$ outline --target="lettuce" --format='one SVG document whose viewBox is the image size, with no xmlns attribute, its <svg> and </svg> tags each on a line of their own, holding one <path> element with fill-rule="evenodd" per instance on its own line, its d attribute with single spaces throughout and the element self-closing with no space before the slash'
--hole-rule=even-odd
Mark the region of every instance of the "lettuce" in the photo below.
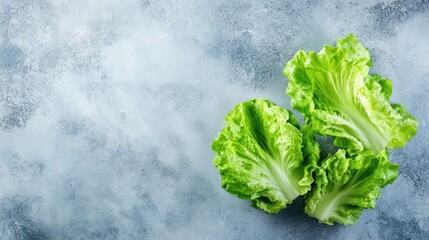
<svg viewBox="0 0 429 240">
<path fill-rule="evenodd" d="M 212 149 L 216 154 L 214 158 L 214 164 L 218 169 L 221 175 L 221 185 L 227 191 L 241 198 L 252 200 L 253 205 L 269 213 L 276 213 L 285 207 L 300 195 L 305 194 L 311 189 L 311 185 L 314 181 L 312 173 L 316 170 L 320 150 L 319 146 L 314 140 L 312 132 L 304 127 L 300 132 L 297 121 L 291 112 L 275 105 L 268 100 L 253 99 L 236 105 L 232 111 L 226 115 L 225 120 L 226 125 L 212 145 Z"/>
<path fill-rule="evenodd" d="M 354 224 L 358 219 L 363 209 L 375 207 L 376 200 L 380 195 L 380 189 L 395 180 L 398 175 L 398 166 L 388 161 L 387 151 L 382 151 L 378 154 L 374 154 L 368 151 L 364 152 L 352 157 L 347 158 L 344 150 L 340 149 L 335 155 L 329 157 L 323 161 L 316 174 L 316 185 L 311 192 L 306 195 L 306 201 L 305 212 L 309 215 L 317 218 L 319 222 L 332 225 L 335 222 L 346 224 Z"/>
<path fill-rule="evenodd" d="M 291 98 L 292 107 L 303 113 L 307 125 L 300 128 L 297 121 L 290 111 L 277 106 L 268 100 L 255 99 L 238 104 L 225 118 L 226 125 L 212 145 L 215 155 L 213 162 L 220 172 L 221 178 L 221 186 L 227 191 L 243 199 L 250 199 L 253 205 L 269 213 L 276 213 L 284 208 L 300 195 L 305 197 L 305 212 L 323 223 L 331 225 L 335 222 L 343 224 L 355 224 L 364 209 L 374 208 L 381 189 L 395 180 L 398 175 L 398 165 L 389 162 L 387 148 L 403 147 L 416 133 L 418 122 L 402 105 L 389 103 L 392 92 L 392 81 L 377 74 L 369 74 L 372 61 L 368 51 L 355 36 L 350 34 L 344 38 L 338 40 L 337 46 L 325 46 L 319 53 L 299 51 L 284 69 L 284 74 L 290 79 L 286 92 Z M 314 133 L 333 137 L 335 146 L 341 147 L 336 153 L 319 162 L 320 148 L 314 137 Z"/>
<path fill-rule="evenodd" d="M 401 104 L 388 104 L 392 89 L 391 81 L 380 76 L 368 74 L 372 63 L 369 52 L 354 35 L 350 34 L 346 37 L 338 40 L 337 47 L 325 46 L 319 53 L 298 51 L 292 60 L 288 62 L 283 72 L 290 80 L 286 91 L 292 100 L 292 107 L 303 113 L 309 126 L 317 133 L 334 137 L 334 144 L 339 147 L 348 149 L 349 154 L 355 154 L 367 150 L 377 153 L 387 148 L 395 148 L 404 146 L 407 141 L 414 136 L 417 130 L 418 122 Z"/>
</svg>

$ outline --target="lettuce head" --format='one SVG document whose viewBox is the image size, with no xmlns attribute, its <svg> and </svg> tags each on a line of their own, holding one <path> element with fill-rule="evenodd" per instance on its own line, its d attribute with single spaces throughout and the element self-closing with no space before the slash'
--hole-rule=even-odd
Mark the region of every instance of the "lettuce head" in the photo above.
<svg viewBox="0 0 429 240">
<path fill-rule="evenodd" d="M 226 125 L 212 144 L 212 148 L 215 152 L 214 163 L 221 175 L 221 185 L 227 191 L 243 199 L 250 199 L 255 206 L 269 213 L 276 213 L 284 208 L 296 198 L 306 193 L 311 189 L 311 185 L 314 181 L 312 173 L 316 170 L 320 150 L 319 146 L 314 140 L 312 132 L 304 126 L 300 131 L 297 121 L 291 112 L 273 104 L 268 100 L 253 99 L 236 105 L 232 111 L 226 115 L 225 120 Z"/>
<path fill-rule="evenodd" d="M 339 39 L 336 46 L 326 46 L 318 53 L 312 52 L 298 51 L 292 60 L 288 62 L 283 73 L 288 77 L 289 81 L 286 92 L 291 97 L 292 107 L 303 113 L 309 126 L 317 133 L 334 137 L 334 144 L 339 147 L 348 149 L 350 155 L 369 150 L 377 154 L 387 148 L 395 148 L 404 146 L 407 141 L 414 136 L 417 130 L 418 121 L 400 104 L 389 104 L 392 88 L 391 81 L 381 76 L 368 74 L 372 63 L 369 51 L 359 41 L 354 35 L 350 34 L 343 39 Z"/>
<path fill-rule="evenodd" d="M 346 157 L 346 151 L 340 148 L 335 155 L 329 157 L 320 163 L 321 167 L 316 172 L 315 187 L 306 196 L 306 201 L 305 212 L 309 215 L 317 218 L 319 222 L 332 225 L 335 222 L 346 224 L 354 224 L 358 219 L 362 211 L 367 208 L 375 208 L 376 200 L 380 195 L 380 190 L 388 184 L 393 182 L 398 175 L 398 166 L 388 161 L 387 151 L 384 150 L 377 154 L 367 151 L 351 157 Z"/>
</svg>

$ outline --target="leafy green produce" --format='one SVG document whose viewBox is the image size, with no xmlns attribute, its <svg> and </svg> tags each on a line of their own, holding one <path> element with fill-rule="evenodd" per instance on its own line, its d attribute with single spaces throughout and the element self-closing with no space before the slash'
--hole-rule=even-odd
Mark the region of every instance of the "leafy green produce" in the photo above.
<svg viewBox="0 0 429 240">
<path fill-rule="evenodd" d="M 221 185 L 229 192 L 243 199 L 251 199 L 253 204 L 269 213 L 276 213 L 284 208 L 296 198 L 308 192 L 314 180 L 312 174 L 316 168 L 319 157 L 319 145 L 314 141 L 312 132 L 305 128 L 300 131 L 298 124 L 291 112 L 273 104 L 268 100 L 253 99 L 236 105 L 232 111 L 226 115 L 225 120 L 226 125 L 212 145 L 212 148 L 216 154 L 214 160 L 214 165 L 219 169 L 222 179 Z"/>
<path fill-rule="evenodd" d="M 316 179 L 316 185 L 312 191 L 306 196 L 306 203 L 305 212 L 311 216 L 316 217 L 321 223 L 332 224 L 336 222 L 344 224 L 354 224 L 358 219 L 363 209 L 368 208 L 375 208 L 376 200 L 380 195 L 380 189 L 395 180 L 398 174 L 398 166 L 388 161 L 387 151 L 382 151 L 378 154 L 374 154 L 368 151 L 352 157 L 347 158 L 344 150 L 340 149 L 336 154 L 325 159 L 321 164 L 321 168 L 317 170 Z"/>
<path fill-rule="evenodd" d="M 388 104 L 392 89 L 391 81 L 380 76 L 368 74 L 372 63 L 369 52 L 354 35 L 350 34 L 346 37 L 338 40 L 336 47 L 326 45 L 319 53 L 298 51 L 292 60 L 288 62 L 283 72 L 290 80 L 286 91 L 292 100 L 292 107 L 303 113 L 309 126 L 316 132 L 321 134 L 335 137 L 334 144 L 339 147 L 348 149 L 349 153 L 356 154 L 365 149 L 377 153 L 386 148 L 394 148 L 404 146 L 407 141 L 415 135 L 418 122 L 401 104 Z"/>
<path fill-rule="evenodd" d="M 292 107 L 303 113 L 307 125 L 301 128 L 291 112 L 275 105 L 268 100 L 255 99 L 238 104 L 225 118 L 226 125 L 212 145 L 215 154 L 214 163 L 221 175 L 221 184 L 227 191 L 244 199 L 250 199 L 255 206 L 269 213 L 276 213 L 284 208 L 300 195 L 304 195 L 306 205 L 305 212 L 323 223 L 331 225 L 335 222 L 343 224 L 354 224 L 358 219 L 365 208 L 374 208 L 381 189 L 395 180 L 398 175 L 398 165 L 389 162 L 387 148 L 401 147 L 416 134 L 418 122 L 402 105 L 389 103 L 392 92 L 392 84 L 390 80 L 378 75 L 368 73 L 372 63 L 369 52 L 354 35 L 350 34 L 343 39 L 339 39 L 336 46 L 325 46 L 319 53 L 299 51 L 284 69 L 284 74 L 290 79 L 286 91 L 292 101 Z M 320 148 L 314 138 L 313 133 L 334 137 L 334 144 L 341 148 L 333 155 L 329 155 L 326 159 L 319 161 Z"/>
</svg>

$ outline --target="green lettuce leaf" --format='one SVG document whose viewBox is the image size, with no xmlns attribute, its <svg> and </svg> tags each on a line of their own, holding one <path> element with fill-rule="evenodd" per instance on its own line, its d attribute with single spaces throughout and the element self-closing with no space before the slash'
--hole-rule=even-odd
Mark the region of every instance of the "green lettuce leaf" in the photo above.
<svg viewBox="0 0 429 240">
<path fill-rule="evenodd" d="M 387 151 L 382 151 L 377 154 L 367 151 L 352 157 L 347 158 L 345 150 L 339 149 L 335 155 L 330 156 L 321 163 L 321 167 L 316 172 L 316 185 L 311 192 L 306 195 L 306 200 L 305 213 L 318 219 L 320 223 L 330 224 L 331 225 L 335 222 L 346 224 L 354 224 L 358 219 L 363 209 L 375 207 L 376 200 L 380 195 L 380 190 L 388 184 L 392 183 L 396 178 L 398 174 L 398 166 L 388 161 Z"/>
<path fill-rule="evenodd" d="M 386 148 L 394 148 L 404 146 L 407 141 L 414 136 L 417 130 L 418 122 L 402 105 L 396 104 L 391 105 L 388 101 L 392 91 L 391 81 L 378 75 L 369 75 L 369 69 L 372 64 L 369 52 L 354 35 L 350 34 L 346 37 L 338 40 L 337 47 L 325 46 L 319 53 L 298 51 L 292 60 L 288 62 L 283 73 L 288 77 L 289 81 L 286 92 L 292 98 L 292 107 L 303 113 L 307 123 L 314 131 L 323 135 L 333 136 L 335 145 L 342 148 L 347 148 L 350 154 L 356 154 L 367 149 L 376 154 Z"/>
<path fill-rule="evenodd" d="M 314 140 L 311 130 L 307 128 L 303 128 L 304 135 L 298 128 L 298 123 L 291 112 L 275 105 L 268 100 L 253 99 L 236 105 L 232 111 L 226 115 L 225 120 L 226 126 L 212 144 L 212 148 L 216 154 L 214 158 L 214 164 L 218 169 L 221 175 L 221 185 L 227 191 L 241 198 L 252 200 L 253 205 L 269 213 L 276 213 L 285 207 L 300 195 L 303 195 L 309 191 L 314 180 L 312 174 L 316 169 L 320 150 L 318 145 Z"/>
</svg>

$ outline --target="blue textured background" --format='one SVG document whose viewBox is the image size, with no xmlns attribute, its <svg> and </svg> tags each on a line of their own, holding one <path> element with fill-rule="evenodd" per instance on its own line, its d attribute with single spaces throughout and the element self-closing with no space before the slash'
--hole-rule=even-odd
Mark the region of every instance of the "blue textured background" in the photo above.
<svg viewBox="0 0 429 240">
<path fill-rule="evenodd" d="M 187 0 L 161 1 L 150 0 L 130 1 L 99 0 L 95 1 L 18 0 L 1 0 L 0 8 L 0 239 L 301 239 L 429 239 L 429 125 L 429 1 L 400 0 L 392 1 L 242 1 L 191 1 Z M 393 102 L 403 103 L 420 122 L 418 134 L 403 148 L 390 151 L 392 161 L 401 165 L 397 181 L 383 190 L 376 209 L 366 210 L 357 224 L 350 226 L 326 226 L 305 215 L 301 198 L 277 215 L 268 215 L 220 189 L 220 176 L 212 164 L 211 142 L 223 126 L 223 117 L 237 103 L 254 97 L 269 98 L 279 105 L 290 109 L 290 101 L 284 92 L 287 82 L 281 69 L 298 49 L 317 50 L 350 32 L 355 33 L 371 51 L 374 61 L 372 72 L 387 76 L 393 80 Z"/>
</svg>

